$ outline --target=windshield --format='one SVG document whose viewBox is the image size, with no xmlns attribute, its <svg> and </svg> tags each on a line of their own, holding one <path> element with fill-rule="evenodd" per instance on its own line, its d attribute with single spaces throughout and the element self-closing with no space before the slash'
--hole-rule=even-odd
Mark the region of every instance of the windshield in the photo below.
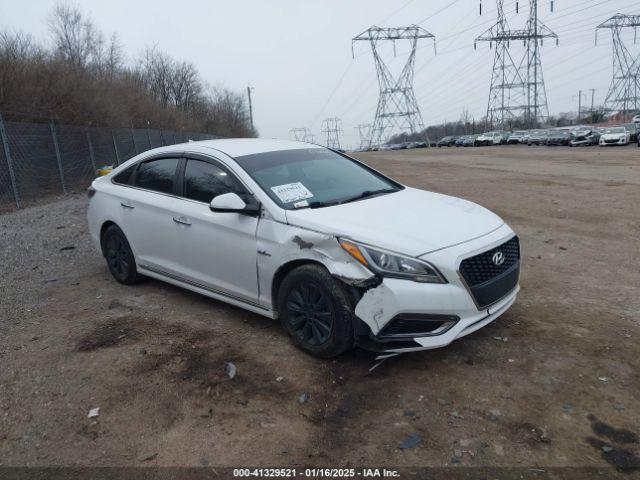
<svg viewBox="0 0 640 480">
<path fill-rule="evenodd" d="M 605 133 L 609 134 L 613 134 L 626 133 L 626 132 L 625 128 L 621 127 L 618 127 L 614 128 L 607 128 L 605 131 Z"/>
<path fill-rule="evenodd" d="M 292 209 L 308 207 L 314 208 L 328 206 L 386 193 L 390 193 L 405 188 L 400 185 L 354 160 L 324 148 L 311 148 L 268 152 L 236 157 L 235 160 L 278 205 L 286 209 Z"/>
<path fill-rule="evenodd" d="M 514 134 L 512 135 L 517 136 L 523 136 L 527 133 L 524 131 L 516 131 L 512 133 Z"/>
</svg>

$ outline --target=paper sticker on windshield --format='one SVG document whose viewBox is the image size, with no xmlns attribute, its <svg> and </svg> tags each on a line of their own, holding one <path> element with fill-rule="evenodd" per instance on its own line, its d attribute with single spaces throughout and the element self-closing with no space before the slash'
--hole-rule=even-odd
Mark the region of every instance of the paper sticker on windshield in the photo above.
<svg viewBox="0 0 640 480">
<path fill-rule="evenodd" d="M 314 196 L 300 181 L 292 183 L 270 187 L 271 189 L 283 203 L 288 203 L 313 197 Z"/>
</svg>

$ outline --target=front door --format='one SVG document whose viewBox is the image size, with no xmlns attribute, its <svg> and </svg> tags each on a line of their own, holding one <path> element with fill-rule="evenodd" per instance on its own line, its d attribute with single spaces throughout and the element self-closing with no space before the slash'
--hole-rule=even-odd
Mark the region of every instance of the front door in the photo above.
<svg viewBox="0 0 640 480">
<path fill-rule="evenodd" d="M 183 223 L 182 234 L 180 243 L 183 274 L 189 282 L 216 292 L 241 300 L 256 303 L 258 298 L 257 259 L 256 231 L 259 217 L 235 213 L 224 213 L 212 212 L 209 207 L 211 200 L 218 195 L 231 192 L 237 193 L 242 196 L 247 193 L 240 181 L 226 168 L 214 160 L 187 159 L 182 177 L 182 199 L 176 202 L 175 209 Z"/>
</svg>

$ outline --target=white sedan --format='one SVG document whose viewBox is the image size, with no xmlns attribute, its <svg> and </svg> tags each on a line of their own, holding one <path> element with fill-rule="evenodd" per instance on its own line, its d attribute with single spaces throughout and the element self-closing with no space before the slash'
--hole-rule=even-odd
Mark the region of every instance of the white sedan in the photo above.
<svg viewBox="0 0 640 480">
<path fill-rule="evenodd" d="M 91 237 L 105 258 L 113 278 L 124 284 L 135 284 L 147 275 L 279 320 L 298 347 L 320 357 L 333 357 L 357 345 L 381 352 L 403 352 L 441 347 L 492 322 L 512 305 L 519 289 L 520 251 L 518 238 L 499 216 L 470 201 L 404 186 L 349 156 L 315 145 L 288 141 L 253 139 L 224 139 L 175 145 L 147 151 L 124 163 L 108 175 L 94 180 L 89 190 L 88 220 Z"/>
<path fill-rule="evenodd" d="M 616 145 L 628 145 L 630 141 L 630 132 L 624 127 L 609 127 L 604 130 L 600 137 L 599 142 L 599 146 Z"/>
</svg>

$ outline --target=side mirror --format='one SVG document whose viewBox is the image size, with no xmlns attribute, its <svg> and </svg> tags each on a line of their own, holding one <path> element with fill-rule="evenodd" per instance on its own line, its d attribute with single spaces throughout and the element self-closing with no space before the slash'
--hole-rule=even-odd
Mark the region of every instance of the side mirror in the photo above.
<svg viewBox="0 0 640 480">
<path fill-rule="evenodd" d="M 259 213 L 259 205 L 257 202 L 253 201 L 248 204 L 238 195 L 235 193 L 230 192 L 225 194 L 219 195 L 213 198 L 210 204 L 211 211 L 219 213 L 232 213 L 251 214 L 251 215 Z"/>
</svg>

